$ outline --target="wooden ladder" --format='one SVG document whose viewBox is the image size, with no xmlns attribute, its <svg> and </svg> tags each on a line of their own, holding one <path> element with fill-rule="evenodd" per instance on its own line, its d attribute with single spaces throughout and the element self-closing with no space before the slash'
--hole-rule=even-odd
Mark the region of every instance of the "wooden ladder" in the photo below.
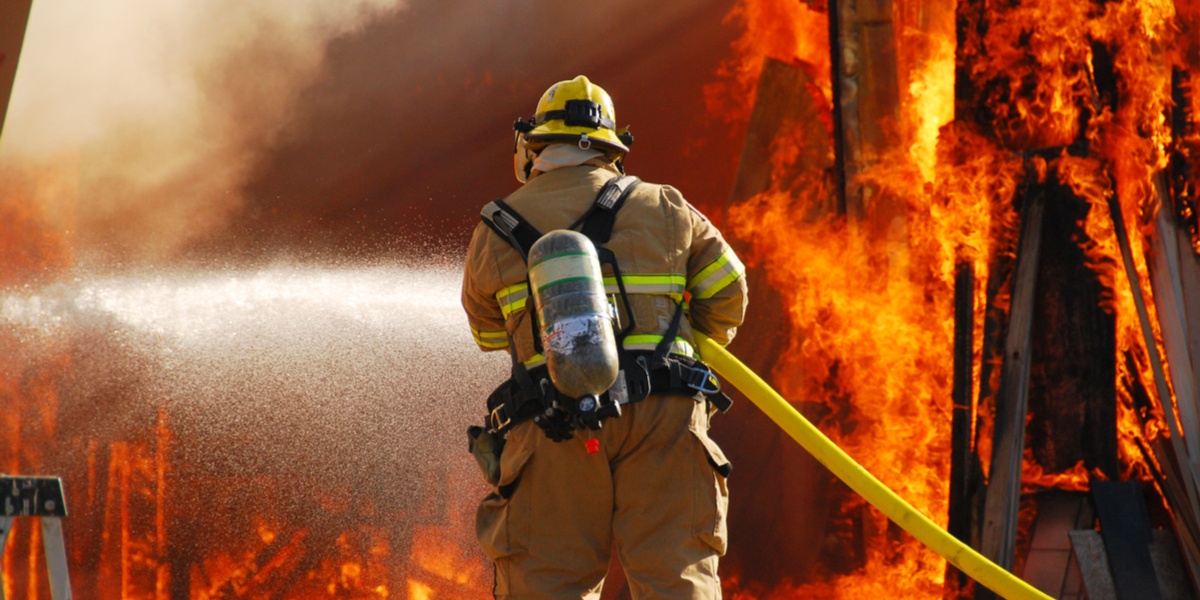
<svg viewBox="0 0 1200 600">
<path fill-rule="evenodd" d="M 19 517 L 37 517 L 40 522 L 52 596 L 53 600 L 72 600 L 61 519 L 67 515 L 61 480 L 57 477 L 18 477 L 0 473 L 0 600 L 4 600 L 5 594 L 3 584 L 3 552 L 14 522 Z"/>
</svg>

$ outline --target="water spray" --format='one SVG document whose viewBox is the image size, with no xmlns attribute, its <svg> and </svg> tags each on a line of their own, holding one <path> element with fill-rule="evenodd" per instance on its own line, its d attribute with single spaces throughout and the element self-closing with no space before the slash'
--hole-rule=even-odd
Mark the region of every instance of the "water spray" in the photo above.
<svg viewBox="0 0 1200 600">
<path fill-rule="evenodd" d="M 461 267 L 447 262 L 439 266 L 399 264 L 278 265 L 264 268 L 160 270 L 103 274 L 81 271 L 48 286 L 0 289 L 0 332 L 10 344 L 0 359 L 0 380 L 41 382 L 57 402 L 45 403 L 25 384 L 5 407 L 37 418 L 0 421 L 0 440 L 19 440 L 32 458 L 6 467 L 61 474 L 73 514 L 63 521 L 69 549 L 86 543 L 96 559 L 72 564 L 72 578 L 87 585 L 115 585 L 106 574 L 130 570 L 152 589 L 159 572 L 140 572 L 141 563 L 126 562 L 129 551 L 161 515 L 164 544 L 152 557 L 170 570 L 171 597 L 182 597 L 230 582 L 237 572 L 213 570 L 214 560 L 249 568 L 247 556 L 271 556 L 283 546 L 308 557 L 313 569 L 340 561 L 361 563 L 363 581 L 395 588 L 414 576 L 447 597 L 480 597 L 489 574 L 464 523 L 486 488 L 461 444 L 456 425 L 474 413 L 490 382 L 507 374 L 507 357 L 476 351 L 459 305 Z M 461 577 L 438 579 L 423 565 L 437 557 Z M 43 417 L 57 423 L 52 436 L 29 426 Z M 205 580 L 189 581 L 187 569 L 204 560 Z M 108 517 L 128 506 L 128 524 Z M 337 546 L 342 535 L 363 545 Z M 425 553 L 431 538 L 444 545 Z M 387 546 L 387 554 L 362 549 Z M 274 547 L 259 534 L 275 535 Z"/>
</svg>

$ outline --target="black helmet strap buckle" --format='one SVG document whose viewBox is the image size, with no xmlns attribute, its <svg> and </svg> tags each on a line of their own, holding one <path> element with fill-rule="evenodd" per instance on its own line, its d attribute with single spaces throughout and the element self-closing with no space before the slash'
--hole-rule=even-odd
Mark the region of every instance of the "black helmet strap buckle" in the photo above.
<svg viewBox="0 0 1200 600">
<path fill-rule="evenodd" d="M 529 133 L 537 124 L 534 119 L 525 119 L 517 118 L 514 123 L 514 131 L 521 133 Z"/>
<path fill-rule="evenodd" d="M 604 120 L 599 103 L 588 100 L 574 99 L 566 101 L 565 106 L 566 115 L 562 118 L 567 126 L 583 126 L 597 128 L 602 126 Z"/>
<path fill-rule="evenodd" d="M 562 120 L 567 127 L 588 127 L 594 129 L 606 128 L 612 130 L 616 129 L 614 121 L 602 115 L 601 105 L 593 101 L 584 99 L 573 99 L 566 101 L 564 110 L 554 110 L 536 115 L 532 120 L 532 124 L 536 126 L 552 120 Z"/>
</svg>

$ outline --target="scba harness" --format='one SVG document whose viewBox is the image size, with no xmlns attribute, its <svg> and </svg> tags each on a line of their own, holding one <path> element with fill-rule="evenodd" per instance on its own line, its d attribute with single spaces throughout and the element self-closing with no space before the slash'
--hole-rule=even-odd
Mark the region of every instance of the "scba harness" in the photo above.
<svg viewBox="0 0 1200 600">
<path fill-rule="evenodd" d="M 489 396 L 485 430 L 499 436 L 522 421 L 532 418 L 548 437 L 556 441 L 571 439 L 576 428 L 600 429 L 605 418 L 621 416 L 621 406 L 638 402 L 655 393 L 677 394 L 704 399 L 724 413 L 733 403 L 720 389 L 715 375 L 705 364 L 691 357 L 669 352 L 678 333 L 684 302 L 678 302 L 670 324 L 653 351 L 631 351 L 624 348 L 625 339 L 637 325 L 615 253 L 606 247 L 618 212 L 640 180 L 632 175 L 612 178 L 602 187 L 590 208 L 567 229 L 578 230 L 591 241 L 602 264 L 608 264 L 612 270 L 628 322 L 615 337 L 619 372 L 613 387 L 597 397 L 572 398 L 555 388 L 545 365 L 529 369 L 519 361 L 515 351 L 511 351 L 513 375 Z M 481 215 L 483 222 L 515 248 L 527 262 L 530 248 L 543 235 L 517 212 L 501 200 L 495 200 L 484 207 Z M 542 352 L 536 309 L 529 307 L 535 350 Z M 510 348 L 516 349 L 510 336 Z M 536 299 L 531 289 L 530 300 Z"/>
</svg>

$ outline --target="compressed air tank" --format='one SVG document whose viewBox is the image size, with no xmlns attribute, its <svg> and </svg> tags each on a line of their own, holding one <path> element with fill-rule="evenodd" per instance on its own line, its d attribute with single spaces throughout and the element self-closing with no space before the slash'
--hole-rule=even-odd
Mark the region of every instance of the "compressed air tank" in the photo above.
<svg viewBox="0 0 1200 600">
<path fill-rule="evenodd" d="M 619 373 L 617 352 L 611 308 L 605 295 L 601 268 L 595 247 L 586 236 L 571 230 L 554 230 L 541 237 L 530 249 L 528 257 L 530 287 L 536 303 L 542 346 L 551 380 L 560 392 L 575 399 L 588 395 L 599 396 L 613 385 Z"/>
</svg>

